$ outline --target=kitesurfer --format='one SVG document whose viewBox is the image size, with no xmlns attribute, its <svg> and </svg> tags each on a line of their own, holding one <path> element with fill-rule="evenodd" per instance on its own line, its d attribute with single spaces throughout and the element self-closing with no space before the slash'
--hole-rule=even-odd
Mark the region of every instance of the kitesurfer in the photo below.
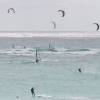
<svg viewBox="0 0 100 100">
<path fill-rule="evenodd" d="M 80 67 L 78 70 L 81 74 L 82 71 Z"/>
<path fill-rule="evenodd" d="M 32 86 L 31 91 L 32 96 L 36 97 L 35 96 L 35 92 L 33 87 Z"/>
</svg>

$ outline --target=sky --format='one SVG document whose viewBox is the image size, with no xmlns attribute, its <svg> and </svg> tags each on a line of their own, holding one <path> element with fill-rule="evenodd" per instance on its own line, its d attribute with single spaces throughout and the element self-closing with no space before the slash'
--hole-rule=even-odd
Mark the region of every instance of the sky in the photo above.
<svg viewBox="0 0 100 100">
<path fill-rule="evenodd" d="M 94 24 L 92 23 L 100 23 L 100 0 L 0 0 L 0 31 L 91 31 L 96 31 L 97 26 Z M 7 12 L 9 8 L 14 8 L 16 12 L 15 14 Z M 60 15 L 62 14 L 57 11 L 59 10 L 64 10 L 65 12 L 65 16 L 63 17 Z M 55 22 L 56 26 L 55 30 L 52 22 Z"/>
</svg>

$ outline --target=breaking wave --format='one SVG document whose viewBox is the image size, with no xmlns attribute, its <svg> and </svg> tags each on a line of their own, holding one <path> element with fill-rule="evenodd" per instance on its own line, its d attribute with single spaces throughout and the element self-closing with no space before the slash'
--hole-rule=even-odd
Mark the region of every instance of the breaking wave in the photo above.
<svg viewBox="0 0 100 100">
<path fill-rule="evenodd" d="M 63 48 L 49 49 L 51 50 L 47 49 L 40 49 L 39 47 L 39 53 L 47 53 L 45 54 L 50 53 L 51 53 L 51 52 L 55 54 L 64 53 L 72 55 L 86 55 L 91 54 L 89 55 L 95 54 L 99 54 L 100 53 L 100 49 L 69 49 Z M 36 51 L 36 49 L 34 48 L 28 48 L 22 49 L 24 48 L 20 49 L 22 48 L 18 49 L 12 49 L 14 48 L 10 49 L 2 49 L 0 50 L 0 54 L 14 55 L 30 56 L 34 55 Z"/>
<path fill-rule="evenodd" d="M 52 99 L 59 100 L 93 100 L 89 98 L 88 97 L 78 96 L 71 96 L 63 97 L 57 96 L 59 97 L 55 96 L 43 95 L 38 95 L 35 97 L 40 98 L 46 99 L 50 99 L 54 100 Z"/>
<path fill-rule="evenodd" d="M 71 50 L 66 50 L 67 53 L 71 54 L 84 55 L 92 54 L 96 54 L 100 53 L 100 49 L 73 49 Z"/>
</svg>

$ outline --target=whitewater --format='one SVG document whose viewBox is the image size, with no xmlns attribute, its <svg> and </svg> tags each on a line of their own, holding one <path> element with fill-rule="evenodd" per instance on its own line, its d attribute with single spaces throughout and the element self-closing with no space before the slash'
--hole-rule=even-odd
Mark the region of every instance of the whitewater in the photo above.
<svg viewBox="0 0 100 100">
<path fill-rule="evenodd" d="M 96 37 L 89 38 L 85 37 L 72 38 L 63 36 L 61 38 L 57 38 L 61 36 L 59 36 L 55 35 L 55 37 L 49 36 L 51 37 L 47 36 L 40 35 L 40 37 L 35 35 L 30 37 L 27 35 L 15 37 L 15 35 L 11 36 L 10 35 L 5 37 L 3 34 L 0 38 L 0 100 L 53 100 L 100 100 L 100 68 L 100 38 L 96 36 Z M 35 89 L 36 96 L 32 97 L 30 90 L 33 86 Z M 40 58 L 39 64 L 35 62 L 36 56 L 36 50 L 38 50 L 38 58 Z M 82 72 L 81 73 L 77 70 L 81 68 Z M 50 45 L 51 47 L 48 46 Z"/>
<path fill-rule="evenodd" d="M 95 31 L 90 32 L 84 31 L 80 32 L 82 31 L 75 31 L 77 32 L 71 31 L 68 32 L 64 31 L 17 31 L 19 32 L 15 31 L 1 31 L 0 33 L 0 37 L 21 37 L 19 38 L 28 37 L 47 37 L 58 38 L 62 38 L 66 37 L 66 38 L 70 37 L 73 38 L 71 37 L 78 38 L 89 37 L 87 38 L 91 37 L 95 37 L 98 38 L 99 37 L 100 39 L 100 32 L 99 31 L 93 32 Z"/>
</svg>

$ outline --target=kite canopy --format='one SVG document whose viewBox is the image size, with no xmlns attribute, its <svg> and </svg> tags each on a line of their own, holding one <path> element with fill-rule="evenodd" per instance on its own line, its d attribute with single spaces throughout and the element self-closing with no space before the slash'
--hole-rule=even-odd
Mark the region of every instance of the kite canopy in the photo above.
<svg viewBox="0 0 100 100">
<path fill-rule="evenodd" d="M 98 23 L 92 23 L 95 24 L 97 27 L 96 31 L 98 31 L 100 27 Z"/>
<path fill-rule="evenodd" d="M 58 13 L 61 13 L 61 17 L 64 17 L 65 15 L 65 11 L 63 10 L 58 10 Z"/>
<path fill-rule="evenodd" d="M 53 25 L 53 29 L 56 29 L 56 23 L 53 21 L 49 22 Z"/>
<path fill-rule="evenodd" d="M 8 11 L 8 13 L 15 13 L 15 9 L 13 8 L 9 8 Z"/>
</svg>

